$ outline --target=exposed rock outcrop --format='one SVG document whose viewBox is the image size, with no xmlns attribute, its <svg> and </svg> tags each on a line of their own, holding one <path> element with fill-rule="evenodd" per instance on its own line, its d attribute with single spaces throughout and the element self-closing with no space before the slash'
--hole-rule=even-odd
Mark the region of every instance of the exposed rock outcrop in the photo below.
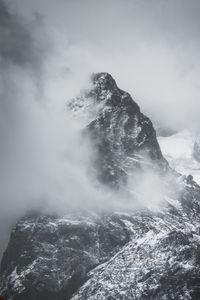
<svg viewBox="0 0 200 300">
<path fill-rule="evenodd" d="M 114 187 L 124 185 L 127 179 L 127 172 L 139 170 L 148 168 L 156 168 L 167 169 L 167 163 L 163 157 L 156 137 L 156 133 L 149 118 L 142 114 L 139 107 L 128 93 L 118 88 L 117 84 L 110 74 L 106 73 L 97 73 L 92 76 L 91 80 L 92 88 L 85 91 L 80 96 L 70 102 L 70 108 L 75 112 L 84 115 L 88 123 L 86 132 L 90 135 L 90 139 L 95 146 L 96 155 L 94 163 L 100 180 L 104 183 L 114 186 Z"/>
</svg>

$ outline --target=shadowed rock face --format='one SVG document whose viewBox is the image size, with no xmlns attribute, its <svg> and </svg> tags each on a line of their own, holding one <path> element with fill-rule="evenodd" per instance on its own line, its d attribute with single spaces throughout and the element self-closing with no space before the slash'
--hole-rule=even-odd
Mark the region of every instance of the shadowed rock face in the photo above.
<svg viewBox="0 0 200 300">
<path fill-rule="evenodd" d="M 132 213 L 114 213 L 97 215 L 88 213 L 82 215 L 50 216 L 29 215 L 21 219 L 12 231 L 9 243 L 1 264 L 1 292 L 8 299 L 20 300 L 53 299 L 58 300 L 75 299 L 177 299 L 199 299 L 200 295 L 199 289 L 200 269 L 200 188 L 189 179 L 181 182 L 184 187 L 179 199 L 168 199 L 161 209 L 156 212 L 145 210 Z M 186 294 L 189 298 L 183 298 Z"/>
<path fill-rule="evenodd" d="M 149 118 L 142 114 L 139 107 L 134 101 L 128 93 L 119 89 L 115 81 L 109 73 L 99 73 L 93 75 L 91 79 L 92 85 L 91 89 L 86 91 L 74 101 L 70 102 L 70 107 L 77 112 L 82 112 L 84 106 L 89 112 L 88 120 L 90 120 L 86 131 L 95 147 L 96 153 L 94 164 L 96 168 L 98 177 L 102 182 L 114 187 L 118 187 L 125 184 L 127 180 L 127 173 L 133 170 L 146 168 L 147 164 L 152 168 L 161 168 L 162 170 L 167 168 L 167 163 L 163 157 L 156 137 L 156 133 Z"/>
<path fill-rule="evenodd" d="M 131 212 L 118 212 L 106 213 L 82 212 L 60 216 L 51 216 L 36 214 L 30 214 L 22 218 L 12 230 L 9 243 L 2 260 L 1 267 L 0 294 L 4 295 L 8 300 L 67 300 L 136 299 L 165 300 L 200 299 L 200 188 L 193 180 L 190 175 L 186 178 L 175 174 L 168 181 L 169 190 L 163 197 L 162 207 L 152 210 L 145 208 Z M 70 103 L 70 107 L 79 117 L 84 115 L 86 127 L 85 131 L 93 143 L 95 154 L 93 163 L 99 179 L 112 187 L 119 188 L 126 184 L 128 171 L 146 170 L 144 164 L 165 175 L 166 170 L 171 171 L 161 153 L 151 121 L 141 113 L 139 108 L 129 94 L 119 89 L 110 74 L 103 73 L 93 75 L 91 88 Z M 174 193 L 172 186 L 175 186 L 179 193 Z"/>
<path fill-rule="evenodd" d="M 132 214 L 124 220 L 121 215 L 121 220 L 126 223 L 131 233 L 131 238 L 129 242 L 124 245 L 118 253 L 104 264 L 91 270 L 88 274 L 89 279 L 78 291 L 72 298 L 74 300 L 87 299 L 91 300 L 104 299 L 148 299 L 152 300 L 169 299 L 191 299 L 195 300 L 200 299 L 200 225 L 200 187 L 193 182 L 190 177 L 180 183 L 184 185 L 178 200 L 168 199 L 166 206 L 157 213 L 153 213 L 149 211 Z"/>
<path fill-rule="evenodd" d="M 62 218 L 51 216 L 41 216 L 37 215 L 24 217 L 20 220 L 11 234 L 10 242 L 2 260 L 1 267 L 1 272 L 3 275 L 3 284 L 7 289 L 4 294 L 8 297 L 14 294 L 14 299 L 66 299 L 70 299 L 71 295 L 86 281 L 88 271 L 112 257 L 124 244 L 131 239 L 125 225 L 113 216 L 105 216 L 100 219 L 98 216 L 88 214 L 87 216 L 69 215 Z"/>
</svg>

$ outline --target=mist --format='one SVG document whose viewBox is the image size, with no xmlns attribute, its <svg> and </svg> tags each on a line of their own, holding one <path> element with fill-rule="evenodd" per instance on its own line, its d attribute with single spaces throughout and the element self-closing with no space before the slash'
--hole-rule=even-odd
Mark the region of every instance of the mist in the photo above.
<svg viewBox="0 0 200 300">
<path fill-rule="evenodd" d="M 66 103 L 79 93 L 81 89 L 88 86 L 88 79 L 91 73 L 105 71 L 111 73 L 121 88 L 131 93 L 135 101 L 141 106 L 141 110 L 152 118 L 155 123 L 176 129 L 191 126 L 191 122 L 197 123 L 200 111 L 199 98 L 199 25 L 198 11 L 200 6 L 198 1 L 190 1 L 190 7 L 187 1 L 166 1 L 70 1 L 44 1 L 11 0 L 7 2 L 0 0 L 0 123 L 0 137 L 1 141 L 0 152 L 1 169 L 0 174 L 0 199 L 1 203 L 0 222 L 2 246 L 6 243 L 10 226 L 28 210 L 35 209 L 45 212 L 67 213 L 71 209 L 81 208 L 88 209 L 105 207 L 119 209 L 134 206 L 124 194 L 116 195 L 91 182 L 90 167 L 92 152 L 90 142 L 82 139 L 81 133 L 84 126 L 81 120 L 73 119 L 66 110 Z M 163 188 L 159 179 L 151 173 L 144 180 L 144 186 L 138 187 L 137 194 L 146 189 L 149 193 L 142 196 L 144 203 L 148 202 L 150 194 L 155 206 L 162 202 Z"/>
<path fill-rule="evenodd" d="M 29 19 L 20 16 L 14 12 L 1 1 L 0 6 L 1 13 L 0 26 L 1 41 L 0 46 L 0 65 L 1 69 L 0 80 L 0 137 L 1 141 L 0 152 L 1 169 L 0 174 L 0 201 L 1 205 L 0 218 L 1 252 L 5 246 L 11 226 L 28 211 L 35 210 L 47 213 L 66 213 L 71 209 L 77 208 L 81 205 L 87 208 L 87 203 L 91 203 L 95 195 L 95 191 L 88 181 L 88 171 L 90 152 L 89 144 L 83 141 L 81 134 L 84 125 L 77 120 L 73 120 L 67 111 L 66 103 L 70 99 L 86 84 L 86 79 L 82 82 L 80 76 L 68 78 L 68 70 L 61 62 L 63 58 L 59 47 L 55 47 L 54 39 L 48 35 L 41 16 L 35 15 Z"/>
<path fill-rule="evenodd" d="M 130 92 L 144 111 L 153 118 L 155 122 L 168 127 L 179 128 L 187 127 L 193 121 L 198 123 L 199 105 L 199 77 L 200 67 L 198 58 L 200 45 L 199 36 L 199 17 L 200 5 L 198 0 L 189 1 L 185 0 L 166 1 L 162 0 L 143 0 L 123 1 L 119 0 L 99 1 L 69 1 L 60 0 L 56 2 L 52 1 L 33 1 L 18 0 L 11 2 L 15 9 L 26 16 L 31 16 L 35 11 L 39 11 L 43 16 L 48 29 L 57 33 L 62 42 L 56 45 L 66 42 L 65 53 L 66 57 L 65 62 L 69 70 L 74 74 L 79 72 L 86 73 L 104 71 L 110 72 L 117 81 L 120 87 Z"/>
</svg>

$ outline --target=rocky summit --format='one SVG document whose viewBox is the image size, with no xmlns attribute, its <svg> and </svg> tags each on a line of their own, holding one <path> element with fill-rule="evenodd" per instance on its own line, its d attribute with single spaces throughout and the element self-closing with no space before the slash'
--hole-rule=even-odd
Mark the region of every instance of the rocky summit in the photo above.
<svg viewBox="0 0 200 300">
<path fill-rule="evenodd" d="M 70 107 L 75 113 L 85 117 L 87 124 L 85 132 L 88 134 L 91 141 L 95 146 L 95 154 L 94 163 L 97 174 L 101 182 L 111 185 L 115 187 L 126 184 L 127 178 L 127 174 L 131 171 L 137 169 L 154 168 L 161 168 L 162 170 L 167 168 L 167 163 L 163 157 L 156 137 L 156 133 L 150 119 L 140 112 L 140 108 L 128 93 L 118 88 L 117 84 L 110 74 L 106 73 L 96 73 L 91 78 L 92 87 L 88 90 L 84 91 L 80 96 L 70 102 Z"/>
<path fill-rule="evenodd" d="M 30 213 L 20 219 L 11 232 L 10 241 L 2 259 L 1 266 L 0 292 L 7 300 L 65 300 L 69 299 L 78 300 L 95 300 L 112 299 L 127 300 L 131 299 L 174 300 L 200 299 L 200 188 L 191 175 L 183 176 L 172 169 L 162 155 L 152 123 L 146 116 L 142 114 L 139 107 L 128 93 L 119 89 L 115 81 L 109 73 L 99 73 L 92 76 L 90 88 L 82 92 L 81 95 L 71 101 L 68 106 L 77 117 L 84 119 L 83 136 L 90 139 L 94 150 L 92 161 L 95 176 L 109 189 L 119 191 L 128 185 L 129 174 L 140 174 L 153 169 L 156 174 L 163 179 L 166 187 L 163 192 L 162 203 L 153 209 L 145 205 L 133 210 L 124 209 L 120 211 L 99 212 L 89 211 L 69 213 L 64 216 L 40 214 L 36 212 Z M 155 200 L 149 194 L 149 203 Z M 132 190 L 136 188 L 133 181 Z M 136 197 L 140 200 L 140 194 Z"/>
</svg>

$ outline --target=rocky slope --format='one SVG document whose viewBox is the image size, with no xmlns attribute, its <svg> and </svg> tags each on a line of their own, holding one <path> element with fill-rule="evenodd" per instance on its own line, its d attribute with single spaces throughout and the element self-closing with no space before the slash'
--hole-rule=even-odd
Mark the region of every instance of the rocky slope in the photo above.
<svg viewBox="0 0 200 300">
<path fill-rule="evenodd" d="M 79 286 L 87 280 L 87 274 L 91 269 L 109 259 L 124 245 L 131 239 L 125 225 L 120 220 L 114 216 L 105 216 L 101 218 L 97 215 L 88 213 L 87 215 L 69 215 L 64 217 L 31 215 L 23 218 L 19 221 L 12 233 L 7 250 L 4 255 L 1 266 L 2 279 L 3 293 L 9 299 L 46 299 L 69 299 Z"/>
<path fill-rule="evenodd" d="M 200 299 L 200 187 L 193 181 L 192 176 L 182 176 L 171 170 L 163 156 L 157 141 L 155 131 L 150 120 L 140 112 L 138 105 L 134 102 L 130 95 L 118 88 L 113 78 L 108 73 L 93 74 L 92 81 L 92 87 L 70 103 L 70 107 L 78 117 L 84 116 L 86 125 L 85 134 L 92 140 L 94 151 L 93 165 L 99 180 L 114 188 L 120 189 L 126 185 L 131 172 L 136 175 L 151 168 L 164 179 L 165 188 L 162 200 L 153 211 L 144 205 L 137 210 L 105 213 L 83 212 L 75 213 L 62 216 L 50 216 L 33 213 L 22 218 L 16 225 L 11 234 L 10 241 L 1 262 L 1 271 L 0 292 L 10 300 L 36 300 L 99 299 L 155 299 L 159 300 Z M 149 202 L 154 201 L 149 194 Z"/>
<path fill-rule="evenodd" d="M 121 250 L 108 261 L 89 272 L 89 279 L 79 290 L 74 296 L 72 300 L 85 299 L 150 299 L 154 300 L 167 299 L 200 299 L 200 254 L 199 217 L 200 209 L 199 186 L 192 194 L 191 185 L 186 184 L 185 189 L 181 197 L 180 201 L 169 199 L 166 207 L 156 214 L 149 213 L 129 216 L 126 221 L 132 234 L 131 239 Z M 137 226 L 134 225 L 137 221 Z"/>
<path fill-rule="evenodd" d="M 84 116 L 88 123 L 86 131 L 90 139 L 95 146 L 95 153 L 94 164 L 97 171 L 99 179 L 104 183 L 111 185 L 115 187 L 127 182 L 127 175 L 131 170 L 151 168 L 161 168 L 162 170 L 167 168 L 167 163 L 163 157 L 156 137 L 156 133 L 149 118 L 142 114 L 139 107 L 134 101 L 128 93 L 119 89 L 115 81 L 109 73 L 99 73 L 93 75 L 91 79 L 92 86 L 91 89 L 84 91 L 81 96 L 70 102 L 70 108 L 77 114 Z"/>
</svg>

